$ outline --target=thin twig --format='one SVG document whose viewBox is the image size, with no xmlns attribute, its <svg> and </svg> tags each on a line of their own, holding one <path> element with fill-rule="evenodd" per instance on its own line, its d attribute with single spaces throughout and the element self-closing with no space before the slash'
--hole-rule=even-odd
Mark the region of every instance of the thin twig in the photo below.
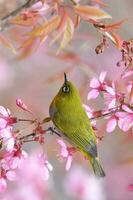
<svg viewBox="0 0 133 200">
<path fill-rule="evenodd" d="M 24 141 L 31 137 L 34 137 L 40 135 L 36 133 L 30 133 L 30 134 L 23 136 L 17 139 L 20 141 Z M 53 135 L 53 133 L 60 137 L 61 137 L 61 134 L 57 132 L 54 128 L 50 127 L 42 132 L 44 133 L 44 134 L 48 132 L 51 132 Z M 42 133 L 41 132 L 41 134 L 42 134 Z"/>
<path fill-rule="evenodd" d="M 36 121 L 37 120 L 27 119 L 17 119 L 17 121 L 22 122 L 26 122 L 35 123 Z"/>
<path fill-rule="evenodd" d="M 107 112 L 103 111 L 97 111 L 93 113 L 100 113 L 100 114 L 90 118 L 90 120 L 94 120 L 99 118 L 108 116 L 114 114 L 119 111 L 123 111 L 121 108 L 121 106 L 121 105 L 114 108 L 108 110 Z"/>
<path fill-rule="evenodd" d="M 32 5 L 38 1 L 40 0 L 28 0 L 27 2 L 15 10 L 11 12 L 2 18 L 0 20 L 0 31 L 2 32 L 3 31 L 11 25 L 9 21 L 10 21 L 10 19 L 14 17 L 18 14 L 24 9 L 31 7 Z"/>
</svg>

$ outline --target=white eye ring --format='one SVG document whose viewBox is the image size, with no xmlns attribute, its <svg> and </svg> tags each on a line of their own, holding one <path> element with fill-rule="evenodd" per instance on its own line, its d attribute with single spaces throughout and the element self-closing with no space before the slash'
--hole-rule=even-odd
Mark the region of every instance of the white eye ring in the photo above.
<svg viewBox="0 0 133 200">
<path fill-rule="evenodd" d="M 62 88 L 63 92 L 68 93 L 70 90 L 68 86 L 65 86 Z"/>
</svg>

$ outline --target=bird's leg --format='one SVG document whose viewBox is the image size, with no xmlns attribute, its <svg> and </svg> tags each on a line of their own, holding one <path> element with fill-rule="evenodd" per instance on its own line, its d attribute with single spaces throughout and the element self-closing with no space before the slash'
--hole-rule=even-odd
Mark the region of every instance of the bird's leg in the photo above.
<svg viewBox="0 0 133 200">
<path fill-rule="evenodd" d="M 55 134 L 60 137 L 61 137 L 61 134 L 57 132 L 55 127 L 49 127 L 47 130 L 51 132 L 51 134 Z"/>
</svg>

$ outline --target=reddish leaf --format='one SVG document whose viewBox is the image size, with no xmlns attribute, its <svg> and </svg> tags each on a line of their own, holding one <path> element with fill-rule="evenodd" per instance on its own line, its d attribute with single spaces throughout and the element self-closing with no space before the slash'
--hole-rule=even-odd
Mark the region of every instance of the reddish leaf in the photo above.
<svg viewBox="0 0 133 200">
<path fill-rule="evenodd" d="M 93 2 L 100 5 L 101 6 L 106 7 L 107 5 L 107 4 L 100 0 L 90 0 Z"/>
<path fill-rule="evenodd" d="M 31 37 L 39 37 L 43 35 L 44 36 L 46 36 L 52 32 L 58 27 L 60 20 L 60 16 L 56 15 L 58 16 L 55 16 L 49 20 L 44 22 L 44 23 L 37 27 L 33 28 L 34 29 L 30 32 L 26 34 L 29 35 Z"/>
<path fill-rule="evenodd" d="M 73 36 L 74 32 L 74 26 L 73 22 L 70 17 L 67 17 L 67 20 L 64 32 L 62 41 L 61 41 L 59 49 L 57 53 L 59 53 L 59 51 L 65 48 L 71 40 Z"/>
<path fill-rule="evenodd" d="M 107 36 L 105 37 L 107 37 L 115 44 L 118 49 L 121 49 L 122 48 L 123 40 L 119 35 L 113 32 L 110 33 L 108 32 L 103 33 Z"/>
<path fill-rule="evenodd" d="M 123 40 L 119 35 L 113 32 L 111 33 L 114 39 L 116 45 L 118 49 L 121 49 L 122 48 Z"/>
<path fill-rule="evenodd" d="M 110 15 L 101 9 L 93 6 L 83 6 L 77 5 L 76 4 L 75 9 L 76 14 L 80 15 L 82 19 L 83 18 L 85 20 L 90 20 L 88 19 L 96 20 L 105 19 L 112 18 Z"/>
<path fill-rule="evenodd" d="M 36 22 L 39 16 L 38 16 L 36 12 L 29 12 L 27 13 L 22 13 L 21 15 L 17 16 L 14 18 L 10 20 L 10 23 L 23 26 L 33 26 Z"/>
<path fill-rule="evenodd" d="M 6 47 L 11 50 L 14 54 L 17 54 L 16 50 L 10 41 L 6 38 L 1 35 L 0 36 L 0 44 L 4 45 Z"/>
</svg>

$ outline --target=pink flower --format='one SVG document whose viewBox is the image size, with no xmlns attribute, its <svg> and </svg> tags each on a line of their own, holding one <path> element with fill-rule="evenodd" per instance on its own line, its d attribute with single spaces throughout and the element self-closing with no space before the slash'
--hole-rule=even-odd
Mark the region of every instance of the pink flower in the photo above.
<svg viewBox="0 0 133 200">
<path fill-rule="evenodd" d="M 133 128 L 133 110 L 126 105 L 123 105 L 122 107 L 123 111 L 122 112 L 118 112 L 117 115 L 119 118 L 118 124 L 119 124 L 120 129 L 126 132 L 127 131 L 131 128 Z"/>
<path fill-rule="evenodd" d="M 116 90 L 115 84 L 113 81 L 112 86 L 113 87 L 111 87 L 107 85 L 105 87 L 106 92 L 104 94 L 105 99 L 105 103 L 109 109 L 114 108 L 116 106 L 117 102 L 122 101 L 120 100 L 124 99 L 124 95 L 122 93 L 118 93 Z"/>
<path fill-rule="evenodd" d="M 129 184 L 127 188 L 128 191 L 132 191 L 133 193 L 133 184 Z"/>
<path fill-rule="evenodd" d="M 47 157 L 43 154 L 45 153 L 42 153 L 38 154 L 38 159 L 40 167 L 40 168 L 42 174 L 42 178 L 43 176 L 44 180 L 48 180 L 49 176 L 49 171 L 52 171 L 53 170 L 53 166 L 51 165 L 47 159 Z"/>
<path fill-rule="evenodd" d="M 75 148 L 73 147 L 67 147 L 63 140 L 59 139 L 58 138 L 57 143 L 61 146 L 61 150 L 59 156 L 64 159 L 66 160 L 66 168 L 64 168 L 68 171 L 70 169 L 72 161 L 72 155 L 75 151 Z"/>
<path fill-rule="evenodd" d="M 5 179 L 4 178 L 0 178 L 0 193 L 5 191 L 7 187 L 7 184 Z"/>
<path fill-rule="evenodd" d="M 83 105 L 83 106 L 85 109 L 88 116 L 88 118 L 92 118 L 93 116 L 93 111 L 88 105 L 84 104 Z"/>
<path fill-rule="evenodd" d="M 10 127 L 10 129 L 13 125 L 13 124 L 17 122 L 17 119 L 14 117 L 12 117 L 9 109 L 6 109 L 2 106 L 0 106 L 0 130 L 4 129 L 8 127 Z"/>
<path fill-rule="evenodd" d="M 42 15 L 46 14 L 46 10 L 48 10 L 49 6 L 48 4 L 44 3 L 43 3 L 40 1 L 36 3 L 29 9 L 33 12 L 38 12 L 38 14 L 44 16 Z"/>
<path fill-rule="evenodd" d="M 33 115 L 33 114 L 29 109 L 27 105 L 19 98 L 17 98 L 16 101 L 16 105 L 23 110 L 28 112 Z"/>
<path fill-rule="evenodd" d="M 83 106 L 85 109 L 89 119 L 94 117 L 94 114 L 92 109 L 87 105 L 83 104 Z M 96 120 L 91 120 L 91 123 L 94 130 L 97 130 L 96 125 Z"/>
<path fill-rule="evenodd" d="M 6 183 L 7 180 L 12 181 L 14 181 L 16 179 L 16 175 L 14 171 L 5 170 L 2 168 L 0 168 L 0 173 L 1 171 L 0 178 L 0 192 L 4 192 L 6 190 L 7 186 L 7 181 Z"/>
<path fill-rule="evenodd" d="M 53 169 L 53 166 L 51 165 L 47 159 L 46 155 L 44 155 L 44 153 L 37 152 L 36 154 L 33 154 L 25 159 L 20 170 L 21 170 L 22 175 L 26 177 L 29 180 L 27 181 L 31 181 L 35 179 L 36 176 L 36 180 L 39 184 L 42 181 L 47 181 L 49 177 L 49 171 L 50 173 Z M 26 166 L 28 162 L 28 166 L 25 167 L 25 164 Z"/>
<path fill-rule="evenodd" d="M 92 89 L 88 94 L 88 100 L 92 99 L 96 99 L 98 96 L 100 92 L 105 90 L 105 84 L 104 80 L 106 76 L 106 72 L 101 72 L 99 78 L 100 79 L 93 78 L 90 82 L 90 86 Z"/>
<path fill-rule="evenodd" d="M 133 70 L 128 70 L 130 71 L 126 71 L 122 76 L 122 78 L 126 78 L 132 75 L 133 74 Z"/>
<path fill-rule="evenodd" d="M 102 190 L 102 186 L 101 182 L 94 177 L 91 176 L 80 167 L 78 166 L 74 166 L 68 174 L 64 182 L 64 188 L 66 193 L 71 197 L 75 199 L 84 200 L 92 200 L 90 199 L 97 200 L 102 200 L 104 195 Z"/>
<path fill-rule="evenodd" d="M 111 118 L 110 116 L 106 126 L 106 131 L 109 133 L 114 131 L 115 129 L 119 118 L 115 115 L 112 115 Z"/>
<path fill-rule="evenodd" d="M 16 149 L 15 151 L 15 148 L 12 152 L 8 152 L 4 154 L 3 159 L 0 160 L 0 163 L 3 169 L 8 170 L 16 169 L 17 168 L 21 168 L 22 164 L 24 161 L 28 156 L 26 152 L 20 149 Z"/>
<path fill-rule="evenodd" d="M 13 124 L 15 124 L 17 122 L 17 118 L 11 116 L 10 110 L 8 109 L 6 109 L 2 106 L 0 106 L 0 137 L 2 141 L 3 147 L 4 145 L 7 151 L 12 151 L 14 147 L 15 141 L 15 139 L 12 132 Z"/>
<path fill-rule="evenodd" d="M 129 98 L 130 104 L 133 104 L 133 93 L 132 95 L 133 91 L 133 81 L 129 81 L 127 85 L 127 91 L 129 94 L 129 96 L 130 100 Z"/>
</svg>

